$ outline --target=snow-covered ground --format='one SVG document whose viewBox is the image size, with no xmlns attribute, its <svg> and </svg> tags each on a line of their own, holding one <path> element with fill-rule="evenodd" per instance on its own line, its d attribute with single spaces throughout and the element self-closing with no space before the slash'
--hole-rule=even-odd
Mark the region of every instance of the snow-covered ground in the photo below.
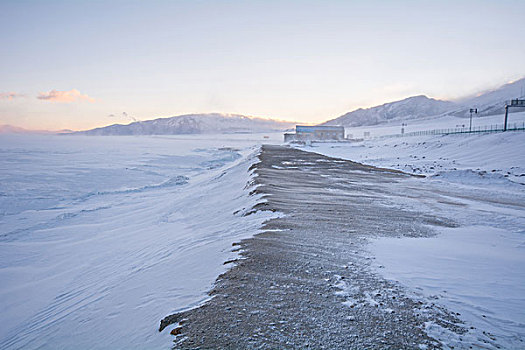
<svg viewBox="0 0 525 350">
<path fill-rule="evenodd" d="M 261 135 L 246 135 L 138 137 L 32 136 L 0 136 L 0 325 L 0 348 L 5 349 L 108 349 L 170 349 L 171 343 L 170 328 L 158 333 L 159 322 L 165 316 L 201 303 L 217 276 L 225 270 L 224 261 L 233 257 L 231 243 L 257 233 L 262 222 L 271 216 L 265 212 L 242 216 L 260 199 L 248 196 L 245 186 L 249 180 L 248 170 L 260 143 L 279 143 L 283 135 L 274 133 L 268 140 Z"/>
<path fill-rule="evenodd" d="M 525 343 L 525 131 L 502 133 L 470 134 L 372 139 L 354 143 L 318 143 L 300 148 L 305 150 L 382 167 L 399 169 L 406 172 L 427 175 L 425 179 L 413 179 L 405 182 L 407 196 L 393 199 L 393 204 L 451 219 L 458 224 L 458 228 L 436 228 L 437 235 L 431 238 L 385 238 L 371 241 L 370 253 L 375 259 L 374 265 L 377 272 L 404 285 L 416 295 L 420 295 L 457 313 L 459 318 L 466 322 L 470 332 L 461 337 L 456 337 L 435 324 L 427 324 L 429 334 L 441 340 L 448 346 L 465 347 L 523 349 Z M 413 127 L 421 130 L 454 127 L 458 118 L 447 117 L 436 120 L 421 121 Z M 367 127 L 372 135 L 390 134 L 392 126 Z M 504 116 L 477 118 L 478 125 L 488 125 Z M 525 113 L 511 114 L 512 122 L 523 122 Z M 420 192 L 420 196 L 413 196 L 415 187 Z"/>
<path fill-rule="evenodd" d="M 164 316 L 202 303 L 215 278 L 227 268 L 221 264 L 232 257 L 231 243 L 256 233 L 262 222 L 270 217 L 269 213 L 241 216 L 260 199 L 248 196 L 244 188 L 249 179 L 248 170 L 259 143 L 282 143 L 282 135 L 243 135 L 146 137 L 26 136 L 0 135 L 0 348 L 14 348 L 169 349 L 172 339 L 168 329 L 158 333 L 159 322 Z M 426 189 L 420 198 L 396 198 L 397 204 L 451 218 L 459 224 L 458 228 L 438 229 L 438 236 L 425 239 L 383 239 L 372 242 L 370 249 L 379 273 L 456 312 L 474 329 L 465 336 L 486 347 L 522 348 L 525 341 L 525 206 L 525 132 L 373 139 L 357 143 L 316 144 L 302 149 L 379 166 L 428 175 L 425 179 L 409 179 L 405 185 Z M 452 128 L 469 120 L 450 117 L 410 123 L 406 131 Z M 346 130 L 356 136 L 367 130 L 374 136 L 399 132 L 399 124 Z M 459 341 L 435 325 L 428 324 L 428 332 L 452 345 Z M 502 116 L 474 119 L 474 126 L 501 124 Z M 525 113 L 512 113 L 510 123 L 525 121 Z"/>
<path fill-rule="evenodd" d="M 461 118 L 449 115 L 437 118 L 433 117 L 411 120 L 393 120 L 381 125 L 354 127 L 349 127 L 345 128 L 345 132 L 348 138 L 352 138 L 357 139 L 365 137 L 365 133 L 368 133 L 367 138 L 371 138 L 389 135 L 400 134 L 402 127 L 406 133 L 438 129 L 459 129 L 468 130 L 469 126 L 469 118 Z M 502 128 L 504 121 L 504 115 L 495 115 L 482 117 L 478 117 L 474 114 L 472 118 L 472 129 L 480 127 L 492 126 Z M 516 112 L 516 110 L 512 110 L 513 113 L 509 113 L 508 122 L 508 127 L 521 127 L 525 121 L 525 112 Z"/>
<path fill-rule="evenodd" d="M 387 238 L 374 241 L 371 247 L 371 254 L 376 257 L 376 268 L 388 279 L 398 281 L 427 297 L 430 301 L 446 306 L 450 311 L 459 313 L 458 317 L 469 327 L 476 327 L 460 337 L 449 332 L 434 324 L 427 324 L 427 331 L 430 335 L 442 340 L 448 347 L 465 348 L 475 344 L 480 348 L 489 348 L 522 349 L 525 345 L 525 230 L 517 231 L 497 228 L 493 226 L 473 225 L 456 228 L 440 229 L 437 236 L 425 239 L 411 238 L 399 239 Z M 523 215 L 520 223 L 525 222 Z"/>
<path fill-rule="evenodd" d="M 466 182 L 471 184 L 475 181 L 483 185 L 490 183 L 505 183 L 509 181 L 525 184 L 525 132 L 521 131 L 501 133 L 467 134 L 398 137 L 370 139 L 359 142 L 345 143 L 315 143 L 309 146 L 300 148 L 305 150 L 382 167 L 393 168 L 411 173 L 445 177 L 450 181 Z M 446 128 L 453 128 L 466 119 L 447 116 L 435 120 L 429 119 L 420 121 L 412 126 L 410 131 L 416 131 Z M 345 130 L 347 134 L 355 134 L 367 131 L 373 136 L 399 133 L 399 126 L 384 125 L 384 126 L 352 128 Z M 504 116 L 478 117 L 473 126 L 485 126 L 502 119 Z M 525 112 L 512 114 L 509 120 L 520 124 L 525 122 Z"/>
</svg>

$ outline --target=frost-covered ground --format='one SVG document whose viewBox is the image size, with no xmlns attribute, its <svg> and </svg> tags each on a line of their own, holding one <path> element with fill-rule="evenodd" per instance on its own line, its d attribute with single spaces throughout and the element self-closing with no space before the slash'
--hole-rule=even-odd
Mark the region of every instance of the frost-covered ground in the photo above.
<svg viewBox="0 0 525 350">
<path fill-rule="evenodd" d="M 243 217 L 244 210 L 249 210 L 257 201 L 257 197 L 249 197 L 244 189 L 249 179 L 248 171 L 259 143 L 280 142 L 282 134 L 265 139 L 260 135 L 185 136 L 173 137 L 0 136 L 0 298 L 0 349 L 108 349 L 169 349 L 172 338 L 168 330 L 158 333 L 159 322 L 164 316 L 202 303 L 216 277 L 225 270 L 223 262 L 232 257 L 231 243 L 256 233 L 269 214 L 262 212 Z"/>
<path fill-rule="evenodd" d="M 433 238 L 389 238 L 374 240 L 370 246 L 370 253 L 376 260 L 375 265 L 379 273 L 406 286 L 415 293 L 445 306 L 459 315 L 472 329 L 460 339 L 434 324 L 427 324 L 428 333 L 450 346 L 462 347 L 466 344 L 476 344 L 481 347 L 494 348 L 498 347 L 518 349 L 525 348 L 525 131 L 501 133 L 373 139 L 355 143 L 322 143 L 300 148 L 305 150 L 382 167 L 394 168 L 407 172 L 426 175 L 426 179 L 414 179 L 414 187 L 407 188 L 407 194 L 423 184 L 420 197 L 398 198 L 397 205 L 408 206 L 421 211 L 447 217 L 458 223 L 459 227 L 439 229 Z M 447 117 L 436 120 L 421 121 L 417 128 L 421 130 L 451 127 L 462 121 L 457 118 Z M 392 126 L 368 128 L 372 135 L 389 134 Z M 503 119 L 501 116 L 476 119 L 477 125 L 490 125 L 491 120 Z M 512 121 L 521 122 L 525 119 L 525 113 L 511 114 Z M 493 344 L 478 341 L 495 338 Z"/>
</svg>

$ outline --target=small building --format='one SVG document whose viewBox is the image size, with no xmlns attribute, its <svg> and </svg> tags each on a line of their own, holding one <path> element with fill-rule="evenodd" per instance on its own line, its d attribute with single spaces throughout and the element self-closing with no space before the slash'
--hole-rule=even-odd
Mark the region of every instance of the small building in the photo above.
<svg viewBox="0 0 525 350">
<path fill-rule="evenodd" d="M 344 140 L 344 126 L 307 126 L 297 125 L 295 134 L 289 133 L 284 134 L 284 142 L 299 141 L 333 141 Z"/>
</svg>

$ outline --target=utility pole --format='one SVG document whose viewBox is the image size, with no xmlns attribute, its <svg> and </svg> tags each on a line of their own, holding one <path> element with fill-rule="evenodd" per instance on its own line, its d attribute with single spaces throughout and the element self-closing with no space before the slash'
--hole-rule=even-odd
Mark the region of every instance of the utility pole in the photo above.
<svg viewBox="0 0 525 350">
<path fill-rule="evenodd" d="M 470 108 L 470 119 L 469 132 L 473 131 L 472 130 L 472 115 L 473 113 L 477 114 L 477 107 L 476 109 Z"/>
<path fill-rule="evenodd" d="M 508 112 L 508 107 L 509 107 L 507 103 L 505 106 L 505 111 L 504 126 L 503 131 L 506 131 L 507 129 Z"/>
</svg>

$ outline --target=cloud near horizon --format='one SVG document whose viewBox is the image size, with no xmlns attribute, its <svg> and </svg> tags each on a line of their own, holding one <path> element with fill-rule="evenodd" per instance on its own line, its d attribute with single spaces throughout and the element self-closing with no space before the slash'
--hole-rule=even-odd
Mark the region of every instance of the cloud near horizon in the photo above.
<svg viewBox="0 0 525 350">
<path fill-rule="evenodd" d="M 0 100 L 12 100 L 16 98 L 25 97 L 25 95 L 19 93 L 13 92 L 0 92 Z"/>
<path fill-rule="evenodd" d="M 68 91 L 62 91 L 52 90 L 46 93 L 41 93 L 36 97 L 39 99 L 54 102 L 67 103 L 79 101 L 87 101 L 92 103 L 95 102 L 95 99 L 85 94 L 81 94 L 79 90 L 73 89 Z"/>
</svg>

